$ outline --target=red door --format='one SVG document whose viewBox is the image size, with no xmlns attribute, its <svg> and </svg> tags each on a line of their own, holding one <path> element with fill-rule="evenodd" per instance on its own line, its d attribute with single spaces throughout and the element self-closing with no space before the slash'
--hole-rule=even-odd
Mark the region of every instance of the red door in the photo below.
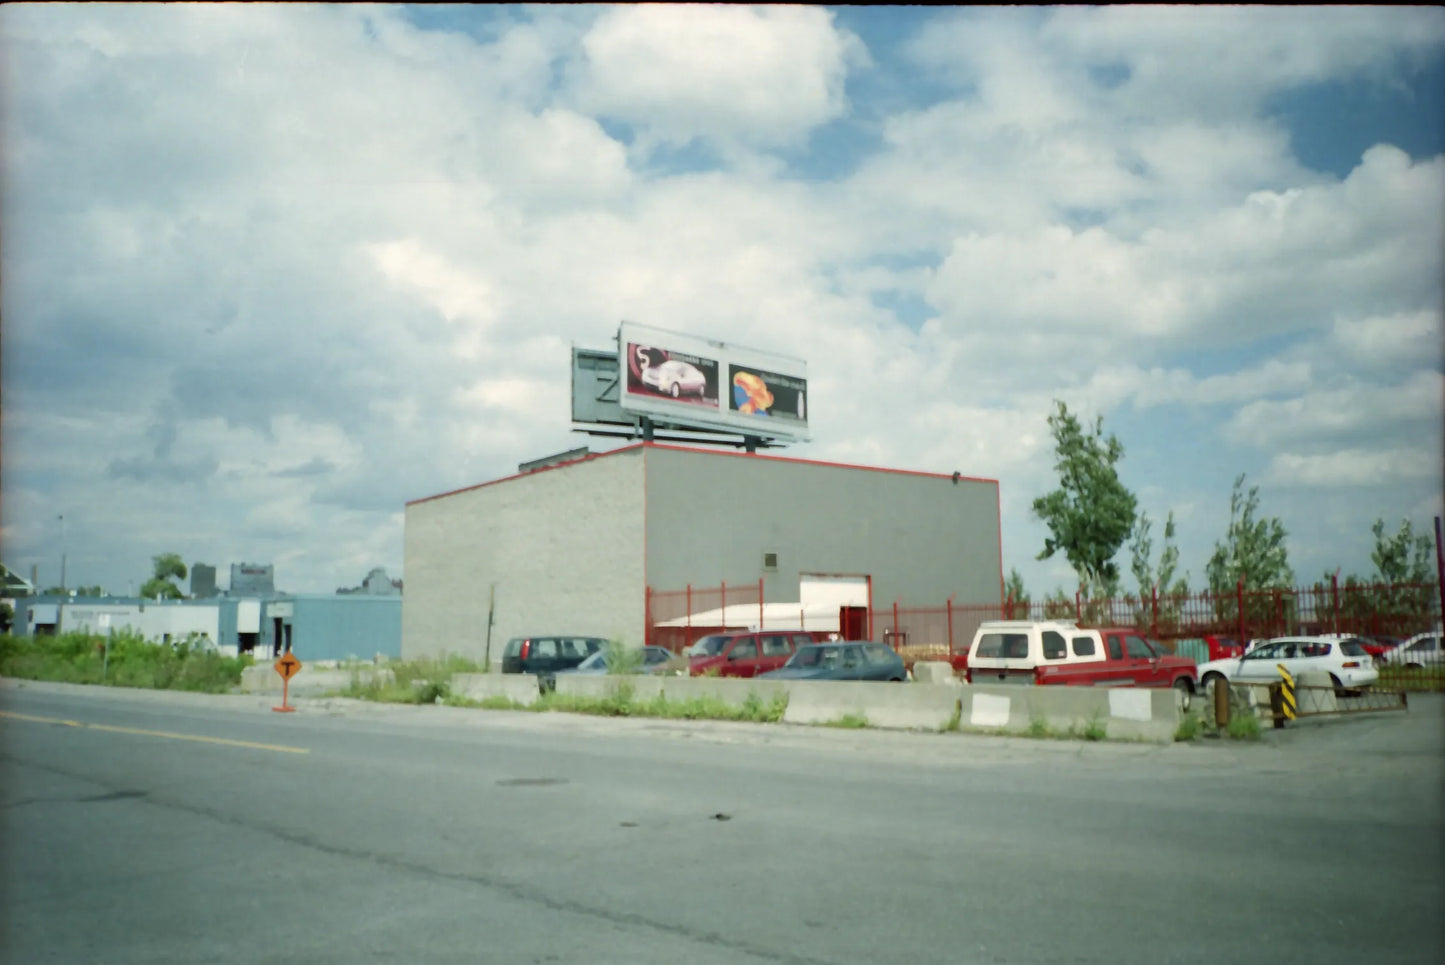
<svg viewBox="0 0 1445 965">
<path fill-rule="evenodd" d="M 720 676 L 743 677 L 753 677 L 757 673 L 759 658 L 757 637 L 738 637 L 732 644 L 720 672 Z"/>
<path fill-rule="evenodd" d="M 1165 673 L 1161 668 L 1161 654 L 1140 636 L 1130 634 L 1123 637 L 1126 659 L 1131 669 L 1131 677 L 1137 686 L 1148 687 L 1169 686 L 1173 681 L 1161 679 Z"/>
<path fill-rule="evenodd" d="M 794 653 L 793 635 L 789 633 L 770 633 L 760 635 L 761 647 L 761 655 L 758 665 L 757 673 L 767 672 L 781 668 Z"/>
</svg>

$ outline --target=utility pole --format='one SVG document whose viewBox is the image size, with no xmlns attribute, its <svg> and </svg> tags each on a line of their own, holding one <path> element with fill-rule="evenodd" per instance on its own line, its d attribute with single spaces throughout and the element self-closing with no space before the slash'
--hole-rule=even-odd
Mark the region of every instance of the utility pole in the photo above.
<svg viewBox="0 0 1445 965">
<path fill-rule="evenodd" d="M 63 593 L 67 590 L 66 577 L 66 532 L 64 518 L 63 514 L 57 516 L 59 522 L 60 528 L 61 566 L 60 587 Z"/>
</svg>

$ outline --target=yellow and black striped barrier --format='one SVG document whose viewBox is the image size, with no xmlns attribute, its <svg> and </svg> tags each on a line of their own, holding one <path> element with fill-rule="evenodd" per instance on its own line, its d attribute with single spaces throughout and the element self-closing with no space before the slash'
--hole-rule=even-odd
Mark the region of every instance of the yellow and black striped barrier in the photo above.
<svg viewBox="0 0 1445 965">
<path fill-rule="evenodd" d="M 1295 680 L 1283 664 L 1277 664 L 1276 668 L 1281 678 L 1281 682 L 1270 687 L 1273 714 L 1276 729 L 1283 727 L 1286 720 L 1295 720 L 1298 716 L 1298 709 Z"/>
</svg>

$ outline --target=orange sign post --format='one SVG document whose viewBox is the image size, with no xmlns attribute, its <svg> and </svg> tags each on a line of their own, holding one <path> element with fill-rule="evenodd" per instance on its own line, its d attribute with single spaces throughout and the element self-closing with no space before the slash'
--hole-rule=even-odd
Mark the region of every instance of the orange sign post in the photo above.
<svg viewBox="0 0 1445 965">
<path fill-rule="evenodd" d="M 282 705 L 271 709 L 277 712 L 294 712 L 295 708 L 288 705 L 289 693 L 289 680 L 302 668 L 302 662 L 292 652 L 288 651 L 273 664 L 274 669 L 283 678 L 283 698 Z"/>
</svg>

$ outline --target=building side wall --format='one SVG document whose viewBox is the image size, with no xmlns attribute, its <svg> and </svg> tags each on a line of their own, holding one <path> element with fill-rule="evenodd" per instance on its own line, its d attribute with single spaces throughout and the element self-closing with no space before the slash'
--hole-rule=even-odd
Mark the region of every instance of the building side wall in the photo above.
<svg viewBox="0 0 1445 965">
<path fill-rule="evenodd" d="M 292 652 L 303 661 L 372 659 L 379 655 L 395 659 L 401 655 L 402 600 L 398 596 L 292 596 L 293 613 L 288 621 L 292 627 Z"/>
<path fill-rule="evenodd" d="M 495 586 L 495 622 L 491 630 L 491 665 L 496 669 L 503 646 L 510 637 L 547 633 L 599 635 L 641 643 L 645 613 L 643 546 L 644 504 L 643 461 L 641 448 L 558 466 L 407 505 L 405 519 L 405 591 L 402 598 L 402 656 L 407 660 L 449 652 L 487 663 L 488 595 Z"/>
<path fill-rule="evenodd" d="M 871 575 L 874 607 L 884 607 L 901 597 L 904 606 L 942 606 L 951 595 L 957 605 L 998 602 L 1001 576 L 998 485 L 992 482 L 794 461 L 765 457 L 652 447 L 647 450 L 647 583 L 662 591 L 701 586 L 756 584 L 761 576 L 768 601 L 797 601 L 801 573 Z M 776 572 L 764 570 L 764 553 L 777 553 Z"/>
</svg>

